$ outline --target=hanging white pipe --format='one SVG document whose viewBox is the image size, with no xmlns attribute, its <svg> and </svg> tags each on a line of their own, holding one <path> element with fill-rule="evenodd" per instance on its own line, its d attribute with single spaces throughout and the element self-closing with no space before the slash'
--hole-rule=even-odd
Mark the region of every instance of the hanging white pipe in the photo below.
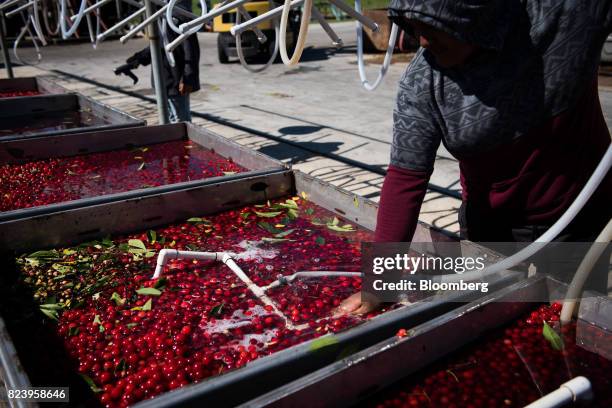
<svg viewBox="0 0 612 408">
<path fill-rule="evenodd" d="M 166 13 L 166 20 L 168 25 L 175 33 L 181 34 L 182 32 L 178 26 L 176 26 L 173 20 L 173 15 L 177 14 L 177 10 L 185 10 L 180 7 L 176 8 L 175 6 L 177 0 L 169 0 L 167 5 L 168 7 Z M 204 15 L 208 13 L 207 5 L 205 0 L 200 0 L 201 14 Z M 197 26 L 197 30 L 194 26 L 194 29 L 188 31 L 194 33 L 200 30 L 203 26 L 203 24 Z M 200 17 L 193 15 L 192 19 Z"/>
<path fill-rule="evenodd" d="M 149 17 L 146 18 L 140 23 L 133 28 L 127 33 L 124 36 L 120 37 L 120 41 L 123 45 L 126 42 L 140 31 L 146 28 L 146 26 L 153 22 L 159 18 L 164 14 L 168 7 L 168 4 L 160 8 Z"/>
<path fill-rule="evenodd" d="M 131 20 L 140 16 L 146 12 L 145 8 L 142 8 L 133 13 L 125 19 L 120 21 L 116 24 L 105 31 L 101 33 L 97 36 L 97 41 L 101 41 L 117 30 L 130 22 Z"/>
<path fill-rule="evenodd" d="M 264 65 L 257 68 L 254 68 L 249 65 L 245 59 L 242 47 L 242 42 L 241 33 L 239 33 L 235 36 L 236 40 L 236 49 L 239 60 L 241 64 L 244 68 L 250 72 L 254 73 L 258 73 L 263 71 L 266 69 L 275 61 L 278 54 L 279 46 L 279 24 L 277 18 L 274 21 L 275 32 L 274 47 L 272 54 L 269 59 Z M 241 13 L 238 13 L 236 19 L 236 24 L 240 24 L 241 15 L 245 17 L 246 20 L 250 19 L 250 15 Z M 242 6 L 239 7 L 246 12 Z"/>
<path fill-rule="evenodd" d="M 104 5 L 108 3 L 113 0 L 102 0 L 86 8 L 84 11 L 85 14 L 88 14 L 96 10 Z M 70 21 L 75 21 L 77 17 L 77 15 L 75 15 L 70 17 Z"/>
<path fill-rule="evenodd" d="M 34 3 L 34 1 L 31 1 L 18 7 L 6 13 L 5 12 L 5 17 L 9 18 L 32 6 Z"/>
<path fill-rule="evenodd" d="M 24 0 L 10 0 L 1 4 L 0 5 L 0 11 L 2 11 L 7 8 L 12 6 Z"/>
<path fill-rule="evenodd" d="M 248 20 L 251 18 L 247 10 L 242 5 L 237 7 L 237 9 L 236 22 L 240 21 L 240 16 L 246 20 Z M 256 26 L 252 29 L 255 34 L 259 42 L 262 44 L 266 42 L 267 38 L 263 32 Z"/>
<path fill-rule="evenodd" d="M 331 3 L 362 24 L 366 26 L 370 29 L 375 32 L 379 32 L 379 25 L 370 18 L 365 16 L 351 7 L 342 0 L 327 0 Z"/>
<path fill-rule="evenodd" d="M 180 32 L 184 33 L 192 29 L 196 26 L 200 26 L 204 24 L 218 16 L 250 1 L 251 0 L 236 0 L 225 4 L 212 10 L 208 13 L 203 15 L 188 22 L 186 22 L 178 26 Z"/>
<path fill-rule="evenodd" d="M 358 20 L 356 20 L 357 50 L 357 54 L 358 70 L 362 85 L 366 90 L 371 91 L 375 90 L 381 83 L 387 72 L 391 62 L 399 30 L 397 25 L 393 22 L 385 56 L 381 67 L 377 77 L 373 83 L 368 82 L 366 74 L 363 51 L 363 24 Z M 355 11 L 361 14 L 361 0 L 355 0 Z"/>
<path fill-rule="evenodd" d="M 592 395 L 591 384 L 587 377 L 579 376 L 563 384 L 555 391 L 541 398 L 524 407 L 527 408 L 556 408 L 566 406 L 578 402 L 590 399 Z"/>
<path fill-rule="evenodd" d="M 611 219 L 592 245 L 579 266 L 577 271 L 572 280 L 567 291 L 561 312 L 560 318 L 561 324 L 566 324 L 571 321 L 576 304 L 582 293 L 584 285 L 595 265 L 598 260 L 608 247 L 608 243 L 612 240 L 612 219 Z"/>
</svg>

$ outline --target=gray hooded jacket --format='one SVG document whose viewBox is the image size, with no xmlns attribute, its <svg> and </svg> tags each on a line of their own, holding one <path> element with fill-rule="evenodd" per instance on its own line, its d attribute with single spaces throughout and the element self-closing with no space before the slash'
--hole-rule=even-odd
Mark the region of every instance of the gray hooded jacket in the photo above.
<svg viewBox="0 0 612 408">
<path fill-rule="evenodd" d="M 523 136 L 530 130 L 572 107 L 594 79 L 597 72 L 602 46 L 612 27 L 612 0 L 392 0 L 388 14 L 392 20 L 415 19 L 444 31 L 463 41 L 481 47 L 479 54 L 460 68 L 444 69 L 436 66 L 434 59 L 427 50 L 420 49 L 401 79 L 394 114 L 394 128 L 391 164 L 398 167 L 421 171 L 431 171 L 440 142 L 458 159 L 477 156 Z"/>
</svg>

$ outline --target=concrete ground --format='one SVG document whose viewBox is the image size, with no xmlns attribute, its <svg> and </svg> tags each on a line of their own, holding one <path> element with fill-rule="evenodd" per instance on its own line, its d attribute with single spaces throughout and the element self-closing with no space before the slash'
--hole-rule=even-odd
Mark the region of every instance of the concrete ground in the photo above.
<svg viewBox="0 0 612 408">
<path fill-rule="evenodd" d="M 388 165 L 392 131 L 392 114 L 397 82 L 407 64 L 405 56 L 391 66 L 383 84 L 374 92 L 365 91 L 360 85 L 356 62 L 354 23 L 337 23 L 332 25 L 347 46 L 341 50 L 332 49 L 330 40 L 318 25 L 311 25 L 307 48 L 298 67 L 286 67 L 279 62 L 260 74 L 249 73 L 237 63 L 218 64 L 216 49 L 216 33 L 199 33 L 201 52 L 200 70 L 202 90 L 192 95 L 192 110 L 204 113 L 293 142 L 292 146 L 196 117 L 194 122 L 233 140 L 292 164 L 295 168 L 374 200 L 378 198 L 383 179 L 381 175 L 332 159 L 341 156 L 382 170 Z M 155 107 L 152 103 L 131 97 L 53 72 L 59 70 L 153 97 L 148 68 L 139 68 L 135 72 L 141 80 L 134 86 L 128 77 L 114 75 L 113 68 L 124 63 L 126 58 L 146 46 L 147 41 L 141 38 L 122 45 L 117 41 L 105 41 L 95 50 L 87 43 L 47 47 L 43 50 L 44 60 L 37 68 L 55 76 L 58 82 L 67 87 L 145 119 L 151 124 L 157 123 Z M 420 216 L 421 220 L 453 233 L 457 233 L 456 212 L 460 203 L 459 199 L 429 191 Z M 455 193 L 460 192 L 457 161 L 441 146 L 431 183 Z M 612 88 L 602 87 L 600 93 L 607 119 L 612 119 Z M 27 66 L 16 69 L 19 76 L 42 73 Z M 370 78 L 375 78 L 379 56 L 369 68 Z"/>
</svg>

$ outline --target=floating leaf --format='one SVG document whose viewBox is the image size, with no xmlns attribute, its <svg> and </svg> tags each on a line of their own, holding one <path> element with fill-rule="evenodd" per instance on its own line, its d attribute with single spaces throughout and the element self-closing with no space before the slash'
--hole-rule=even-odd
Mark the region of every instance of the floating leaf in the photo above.
<svg viewBox="0 0 612 408">
<path fill-rule="evenodd" d="M 157 240 L 157 235 L 156 231 L 152 230 L 150 230 L 147 232 L 147 236 L 149 243 L 154 244 Z"/>
<path fill-rule="evenodd" d="M 268 232 L 272 234 L 277 234 L 282 232 L 282 230 L 276 228 L 269 223 L 267 222 L 259 222 L 257 225 L 261 228 Z"/>
<path fill-rule="evenodd" d="M 334 217 L 333 220 L 328 223 L 328 225 L 335 226 L 337 226 L 339 223 L 339 219 L 336 217 Z"/>
<path fill-rule="evenodd" d="M 561 351 L 564 347 L 563 341 L 559 335 L 551 326 L 544 322 L 543 325 L 543 335 L 546 340 L 550 343 L 554 350 Z"/>
<path fill-rule="evenodd" d="M 338 339 L 334 336 L 332 335 L 328 335 L 330 336 L 324 336 L 312 341 L 309 347 L 310 351 L 316 351 L 325 347 L 328 347 L 339 343 Z"/>
<path fill-rule="evenodd" d="M 242 219 L 246 219 L 250 216 L 250 212 L 243 212 L 245 213 L 241 213 L 240 216 Z"/>
<path fill-rule="evenodd" d="M 264 237 L 263 236 L 262 241 L 274 244 L 274 243 L 278 243 L 286 241 L 288 241 L 288 239 L 274 238 Z"/>
<path fill-rule="evenodd" d="M 142 306 L 142 310 L 144 311 L 148 311 L 152 310 L 152 298 L 149 298 L 146 303 Z"/>
<path fill-rule="evenodd" d="M 209 313 L 209 317 L 210 316 L 216 317 L 221 315 L 224 305 L 224 303 L 221 303 L 213 307 Z"/>
<path fill-rule="evenodd" d="M 314 209 L 312 208 L 307 208 L 305 211 L 307 215 L 311 215 L 314 214 Z"/>
<path fill-rule="evenodd" d="M 302 198 L 306 200 L 307 198 L 307 194 L 305 192 L 301 192 L 301 194 L 300 194 Z"/>
<path fill-rule="evenodd" d="M 278 204 L 279 207 L 283 208 L 294 209 L 298 209 L 298 207 L 297 203 L 293 200 L 287 200 L 285 201 L 287 202 Z"/>
<path fill-rule="evenodd" d="M 295 231 L 295 229 L 290 229 L 285 231 L 284 231 L 280 233 L 274 235 L 275 238 L 283 238 L 289 235 Z"/>
<path fill-rule="evenodd" d="M 117 304 L 115 305 L 121 306 L 125 304 L 125 299 L 120 296 L 117 292 L 113 292 L 113 293 L 111 296 L 110 300 L 114 301 Z"/>
<path fill-rule="evenodd" d="M 159 277 L 153 287 L 156 289 L 162 290 L 166 287 L 168 280 L 168 279 L 164 277 Z"/>
<path fill-rule="evenodd" d="M 128 328 L 132 328 L 137 326 L 139 324 L 135 323 L 129 323 L 125 326 Z"/>
<path fill-rule="evenodd" d="M 46 304 L 39 305 L 41 309 L 54 310 L 59 310 L 63 309 L 63 306 L 61 304 L 55 303 L 46 303 Z"/>
<path fill-rule="evenodd" d="M 102 323 L 100 317 L 100 315 L 95 315 L 93 322 L 95 324 L 100 324 Z"/>
<path fill-rule="evenodd" d="M 143 287 L 135 291 L 138 293 L 136 294 L 143 295 L 159 296 L 163 293 L 160 290 L 152 287 Z"/>
<path fill-rule="evenodd" d="M 75 270 L 74 269 L 72 266 L 59 264 L 60 263 L 54 263 L 52 266 L 53 269 L 63 274 L 66 274 L 71 272 Z"/>
<path fill-rule="evenodd" d="M 255 211 L 255 214 L 260 217 L 268 218 L 272 218 L 277 216 L 281 214 L 283 212 L 278 211 L 270 212 L 261 212 Z"/>
<path fill-rule="evenodd" d="M 58 259 L 60 256 L 58 251 L 54 250 L 49 250 L 51 251 L 37 251 L 27 256 L 28 259 Z"/>
<path fill-rule="evenodd" d="M 229 176 L 227 175 L 232 175 L 236 174 L 236 172 L 230 171 L 224 171 L 224 173 L 223 171 L 224 175 Z"/>
<path fill-rule="evenodd" d="M 299 217 L 299 215 L 298 210 L 292 208 L 288 210 L 287 214 L 290 219 L 295 219 Z"/>
<path fill-rule="evenodd" d="M 312 224 L 318 226 L 323 226 L 327 224 L 322 220 L 318 218 L 313 218 L 311 221 Z"/>
<path fill-rule="evenodd" d="M 84 374 L 79 374 L 88 385 L 90 388 L 94 393 L 98 393 L 102 392 L 102 389 L 98 387 L 92 379 L 88 376 Z"/>
<path fill-rule="evenodd" d="M 46 315 L 49 318 L 53 320 L 58 320 L 58 315 L 57 311 L 49 309 L 46 309 L 42 307 L 40 309 L 42 313 Z"/>
<path fill-rule="evenodd" d="M 105 331 L 105 330 L 104 326 L 100 324 L 98 328 L 100 333 L 104 333 Z"/>
<path fill-rule="evenodd" d="M 325 245 L 326 241 L 324 237 L 320 236 L 319 236 L 315 239 L 315 243 L 321 246 L 324 245 Z"/>
<path fill-rule="evenodd" d="M 73 327 L 69 328 L 69 333 L 68 331 L 69 336 L 73 336 L 78 335 L 79 331 L 80 331 L 79 327 Z"/>
<path fill-rule="evenodd" d="M 138 166 L 137 171 L 140 171 L 144 169 L 146 164 L 144 161 Z"/>
<path fill-rule="evenodd" d="M 68 256 L 72 255 L 77 253 L 77 251 L 70 249 L 65 249 L 62 251 L 63 255 Z"/>
<path fill-rule="evenodd" d="M 146 251 L 146 247 L 144 243 L 141 240 L 137 239 L 131 239 L 128 241 L 128 245 L 131 247 L 141 249 Z"/>
<path fill-rule="evenodd" d="M 115 373 L 125 371 L 127 368 L 127 364 L 125 360 L 125 359 L 122 358 L 119 362 L 115 368 Z"/>
</svg>

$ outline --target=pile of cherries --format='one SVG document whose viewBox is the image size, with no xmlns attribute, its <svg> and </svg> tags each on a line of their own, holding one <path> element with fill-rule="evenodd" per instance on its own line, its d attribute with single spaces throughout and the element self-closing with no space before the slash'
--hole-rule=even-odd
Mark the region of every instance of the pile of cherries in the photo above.
<svg viewBox="0 0 612 408">
<path fill-rule="evenodd" d="M 174 141 L 131 150 L 127 149 L 69 157 L 39 160 L 21 164 L 0 164 L 0 211 L 7 211 L 115 193 L 224 175 L 230 173 L 243 172 L 245 169 L 231 161 L 188 141 Z"/>
<path fill-rule="evenodd" d="M 612 360 L 612 334 L 591 325 L 578 325 L 572 323 L 559 328 L 560 303 L 540 307 L 508 327 L 491 333 L 481 340 L 428 369 L 410 377 L 366 402 L 363 406 L 389 407 L 522 407 L 555 390 L 562 384 L 577 376 L 585 376 L 591 381 L 595 398 L 593 407 L 612 407 Z M 594 353 L 588 349 L 599 351 Z"/>
<path fill-rule="evenodd" d="M 22 97 L 27 96 L 34 96 L 42 94 L 38 91 L 34 90 L 24 90 L 22 91 L 12 91 L 0 92 L 0 98 Z"/>
<path fill-rule="evenodd" d="M 290 285 L 277 287 L 270 294 L 285 313 L 285 318 L 273 312 L 273 308 L 264 304 L 222 263 L 181 259 L 169 261 L 160 279 L 152 280 L 158 251 L 163 248 L 190 250 L 232 252 L 238 264 L 252 280 L 262 286 L 271 283 L 281 275 L 288 275 L 303 270 L 358 270 L 360 263 L 360 242 L 372 239 L 372 233 L 338 220 L 332 213 L 307 201 L 303 196 L 222 213 L 205 218 L 194 217 L 183 223 L 135 235 L 84 243 L 76 247 L 36 252 L 18 258 L 23 284 L 32 290 L 34 298 L 49 321 L 56 319 L 55 331 L 61 338 L 75 368 L 96 393 L 104 406 L 125 406 L 162 393 L 245 365 L 250 361 L 327 333 L 340 331 L 361 322 L 361 318 L 344 316 L 334 317 L 330 312 L 345 297 L 360 290 L 360 279 L 350 278 L 299 279 Z M 288 322 L 307 323 L 299 331 Z"/>
</svg>

